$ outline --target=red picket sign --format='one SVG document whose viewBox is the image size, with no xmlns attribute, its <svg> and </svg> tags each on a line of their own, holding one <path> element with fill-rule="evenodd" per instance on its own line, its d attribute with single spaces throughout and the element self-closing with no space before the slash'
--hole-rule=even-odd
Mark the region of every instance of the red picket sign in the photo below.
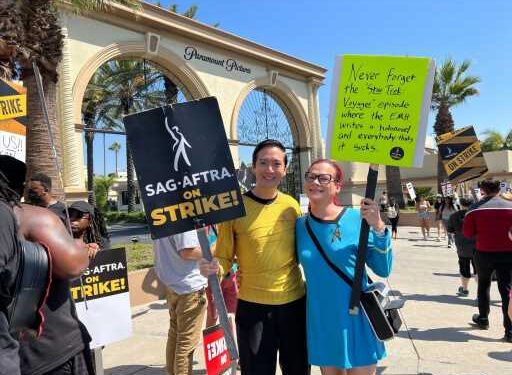
<svg viewBox="0 0 512 375">
<path fill-rule="evenodd" d="M 203 344 L 207 374 L 210 375 L 221 375 L 230 373 L 230 368 L 231 362 L 229 353 L 224 336 L 224 331 L 220 325 L 216 325 L 203 330 Z"/>
</svg>

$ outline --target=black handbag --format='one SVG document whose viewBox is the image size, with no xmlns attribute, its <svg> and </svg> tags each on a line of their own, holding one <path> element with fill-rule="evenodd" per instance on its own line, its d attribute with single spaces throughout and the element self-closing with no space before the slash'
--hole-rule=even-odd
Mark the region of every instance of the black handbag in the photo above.
<svg viewBox="0 0 512 375">
<path fill-rule="evenodd" d="M 404 301 L 399 299 L 390 300 L 388 293 L 388 288 L 382 282 L 373 282 L 368 276 L 368 279 L 371 284 L 367 290 L 362 292 L 360 300 L 362 309 L 369 321 L 370 325 L 376 336 L 379 340 L 384 341 L 393 338 L 395 334 L 399 332 L 402 322 L 401 318 L 398 311 L 404 305 Z M 317 238 L 310 226 L 308 217 L 305 221 L 306 228 L 310 237 L 325 261 L 336 274 L 352 288 L 354 282 L 328 258 Z"/>
<path fill-rule="evenodd" d="M 13 298 L 11 302 L 7 307 L 7 315 L 11 333 L 16 334 L 31 333 L 38 336 L 42 333 L 44 319 L 42 307 L 46 301 L 51 283 L 51 264 L 50 253 L 43 245 L 25 240 L 19 240 L 20 253 L 19 254 L 19 268 L 15 283 L 13 290 Z"/>
</svg>

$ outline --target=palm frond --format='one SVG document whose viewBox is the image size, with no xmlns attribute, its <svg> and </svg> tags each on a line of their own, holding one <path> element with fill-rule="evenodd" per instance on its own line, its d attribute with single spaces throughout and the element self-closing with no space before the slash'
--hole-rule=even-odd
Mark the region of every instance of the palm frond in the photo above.
<svg viewBox="0 0 512 375">
<path fill-rule="evenodd" d="M 133 9 L 140 10 L 141 8 L 141 0 L 113 0 L 109 1 L 101 0 L 68 0 L 72 7 L 73 11 L 77 14 L 88 11 L 107 11 L 110 7 L 110 2 L 115 3 L 126 6 Z M 58 0 L 65 3 L 65 0 Z"/>
<path fill-rule="evenodd" d="M 188 18 L 194 19 L 198 10 L 198 6 L 196 5 L 191 5 L 182 15 Z"/>
</svg>

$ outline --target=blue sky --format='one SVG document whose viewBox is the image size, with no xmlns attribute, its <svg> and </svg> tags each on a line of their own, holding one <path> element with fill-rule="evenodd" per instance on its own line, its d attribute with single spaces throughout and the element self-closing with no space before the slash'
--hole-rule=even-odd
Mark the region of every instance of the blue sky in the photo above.
<svg viewBox="0 0 512 375">
<path fill-rule="evenodd" d="M 269 0 L 248 1 L 236 0 L 199 0 L 195 1 L 161 1 L 163 6 L 177 2 L 181 12 L 194 3 L 200 7 L 196 19 L 207 24 L 220 23 L 220 28 L 263 45 L 320 65 L 328 69 L 325 85 L 320 89 L 320 111 L 323 137 L 326 132 L 332 67 L 336 55 L 351 54 L 405 55 L 433 57 L 439 65 L 447 56 L 458 61 L 469 59 L 473 62 L 469 73 L 480 76 L 482 81 L 478 86 L 480 94 L 452 110 L 456 128 L 473 124 L 478 134 L 488 129 L 494 129 L 506 134 L 512 127 L 512 68 L 512 49 L 509 44 L 512 39 L 512 2 L 495 0 L 443 0 L 319 0 L 315 1 Z M 97 153 L 95 169 L 98 174 L 103 173 L 103 154 Z M 113 153 L 107 150 L 107 173 L 114 170 Z M 433 124 L 436 113 L 430 113 L 429 124 Z M 115 140 L 107 137 L 107 147 Z M 124 154 L 120 161 L 124 168 Z M 433 132 L 431 125 L 428 134 Z"/>
</svg>

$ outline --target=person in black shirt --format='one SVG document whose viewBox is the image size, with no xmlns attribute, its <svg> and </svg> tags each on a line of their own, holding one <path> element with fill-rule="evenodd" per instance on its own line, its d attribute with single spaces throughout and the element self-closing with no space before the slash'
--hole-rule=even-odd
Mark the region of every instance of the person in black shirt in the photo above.
<svg viewBox="0 0 512 375">
<path fill-rule="evenodd" d="M 87 251 L 82 241 L 73 239 L 68 233 L 60 220 L 46 209 L 20 204 L 20 197 L 24 189 L 26 168 L 24 163 L 12 157 L 5 155 L 0 155 L 0 375 L 15 375 L 20 374 L 20 361 L 18 351 L 18 344 L 10 334 L 7 316 L 7 310 L 14 296 L 16 278 L 21 272 L 19 260 L 21 248 L 18 238 L 23 238 L 29 241 L 44 243 L 51 254 L 52 270 L 54 278 L 68 279 L 77 277 L 88 265 Z"/>
<path fill-rule="evenodd" d="M 469 208 L 473 202 L 463 197 L 460 201 L 462 209 L 452 214 L 449 218 L 447 226 L 447 231 L 452 234 L 454 234 L 456 247 L 459 261 L 459 269 L 461 277 L 461 285 L 458 289 L 457 294 L 462 297 L 466 297 L 469 295 L 468 286 L 471 275 L 471 264 L 473 267 L 473 274 L 475 274 L 474 256 L 476 249 L 475 239 L 464 237 L 462 230 L 463 226 L 464 218 Z"/>
<path fill-rule="evenodd" d="M 23 375 L 91 375 L 95 373 L 89 348 L 90 337 L 86 328 L 77 317 L 75 306 L 70 294 L 70 288 L 69 281 L 65 279 L 54 279 L 51 284 L 49 296 L 43 308 L 45 319 L 45 328 L 41 336 L 36 339 L 30 338 L 20 343 L 21 371 Z M 85 202 L 76 202 L 69 209 L 72 234 L 74 238 L 86 243 L 89 258 L 93 258 L 99 249 L 99 244 L 90 241 L 95 237 L 85 239 L 83 234 L 90 231 L 92 220 L 91 216 L 84 217 L 84 211 L 93 212 L 93 208 Z"/>
<path fill-rule="evenodd" d="M 12 289 L 15 280 L 15 276 L 18 272 L 17 239 L 17 228 L 15 218 L 12 210 L 12 206 L 16 200 L 13 195 L 13 191 L 9 189 L 4 175 L 0 172 L 0 365 L 0 375 L 20 375 L 18 349 L 18 342 L 9 334 L 9 327 L 7 317 L 7 308 L 13 298 Z"/>
<path fill-rule="evenodd" d="M 43 173 L 36 173 L 30 178 L 27 195 L 29 203 L 33 205 L 47 208 L 53 212 L 64 221 L 66 220 L 65 209 L 66 208 L 65 204 L 59 201 L 54 198 L 51 191 L 52 187 L 52 182 L 50 177 Z"/>
</svg>

